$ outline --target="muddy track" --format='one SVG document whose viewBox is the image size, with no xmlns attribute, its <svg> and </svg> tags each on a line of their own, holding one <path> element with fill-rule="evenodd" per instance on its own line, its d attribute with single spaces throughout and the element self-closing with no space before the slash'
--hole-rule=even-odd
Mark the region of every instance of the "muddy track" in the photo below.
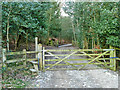
<svg viewBox="0 0 120 90">
<path fill-rule="evenodd" d="M 31 88 L 29 87 L 34 88 L 118 88 L 118 76 L 117 72 L 112 71 L 107 69 L 95 69 L 93 70 L 79 70 L 81 71 L 75 70 L 68 70 L 62 71 L 64 70 L 55 71 L 51 71 L 41 72 L 40 70 L 39 74 L 32 79 L 28 80 L 31 84 L 31 85 L 27 87 Z M 76 47 L 66 47 L 68 48 L 64 47 L 60 48 L 52 47 L 45 47 L 48 49 L 76 49 Z M 86 67 L 98 67 L 94 65 L 93 65 L 89 65 Z M 86 58 L 84 57 L 78 57 L 77 58 Z M 75 57 L 68 57 L 74 59 Z M 58 54 L 62 53 L 63 55 L 63 52 L 62 52 L 58 53 Z M 76 63 L 79 61 L 74 62 Z M 69 53 L 71 53 L 70 51 Z M 64 54 L 66 54 L 65 52 Z"/>
</svg>

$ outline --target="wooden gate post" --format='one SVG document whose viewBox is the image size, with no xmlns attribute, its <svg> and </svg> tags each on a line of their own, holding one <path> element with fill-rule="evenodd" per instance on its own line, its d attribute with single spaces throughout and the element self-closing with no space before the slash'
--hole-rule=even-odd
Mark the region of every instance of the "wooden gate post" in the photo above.
<svg viewBox="0 0 120 90">
<path fill-rule="evenodd" d="M 24 56 L 25 61 L 24 62 L 24 66 L 26 67 L 27 58 L 26 53 L 26 49 L 23 49 L 24 54 L 23 58 Z"/>
<path fill-rule="evenodd" d="M 38 44 L 38 58 L 39 62 L 38 62 L 40 67 L 40 71 L 42 71 L 42 44 Z"/>
<path fill-rule="evenodd" d="M 38 37 L 35 37 L 35 50 L 37 53 L 38 49 Z M 38 59 L 38 55 L 36 53 L 36 59 Z"/>
<path fill-rule="evenodd" d="M 110 61 L 110 66 L 113 70 L 114 64 L 114 57 L 113 59 L 114 55 L 114 51 L 112 50 L 110 52 L 110 58 L 111 56 Z M 110 49 L 114 49 L 113 48 L 111 45 L 110 48 Z"/>
<path fill-rule="evenodd" d="M 5 75 L 4 71 L 6 68 L 6 63 L 5 65 L 6 58 L 6 54 L 5 56 L 6 50 L 7 49 L 3 49 L 2 54 L 2 72 L 3 80 L 5 77 Z"/>
<path fill-rule="evenodd" d="M 6 62 L 6 57 L 5 52 L 6 54 L 6 49 L 3 49 L 2 56 L 3 61 L 2 62 L 2 67 L 5 68 L 6 67 L 5 60 Z"/>
<path fill-rule="evenodd" d="M 116 71 L 116 59 L 114 58 L 114 66 L 113 70 Z M 114 57 L 117 57 L 116 56 L 116 49 L 114 47 Z"/>
<path fill-rule="evenodd" d="M 6 57 L 5 52 L 6 54 L 6 49 L 3 49 L 3 54 L 2 52 L 3 57 L 2 55 L 3 61 L 3 65 L 6 60 Z"/>
<path fill-rule="evenodd" d="M 42 57 L 43 65 L 43 72 L 45 72 L 45 67 L 44 69 L 45 60 L 44 62 L 45 56 L 45 48 L 44 46 L 42 51 L 44 52 L 42 53 L 43 59 Z"/>
</svg>

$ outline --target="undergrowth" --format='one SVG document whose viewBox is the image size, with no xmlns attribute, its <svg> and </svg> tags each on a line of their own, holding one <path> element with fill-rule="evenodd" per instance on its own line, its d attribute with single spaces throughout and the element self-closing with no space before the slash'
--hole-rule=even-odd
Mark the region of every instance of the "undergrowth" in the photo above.
<svg viewBox="0 0 120 90">
<path fill-rule="evenodd" d="M 19 70 L 17 69 L 18 70 L 14 69 L 16 70 L 10 69 L 12 70 L 8 69 L 10 70 L 5 69 L 7 70 L 2 70 L 2 86 L 3 90 L 5 88 L 25 88 L 29 83 L 26 81 L 27 79 L 32 77 L 32 76 L 28 68 L 24 68 L 20 69 Z"/>
</svg>

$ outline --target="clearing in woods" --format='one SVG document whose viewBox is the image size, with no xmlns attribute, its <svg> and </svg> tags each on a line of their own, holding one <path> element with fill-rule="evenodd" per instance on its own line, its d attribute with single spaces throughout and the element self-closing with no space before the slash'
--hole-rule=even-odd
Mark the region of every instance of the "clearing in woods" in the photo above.
<svg viewBox="0 0 120 90">
<path fill-rule="evenodd" d="M 32 79 L 28 80 L 31 84 L 28 86 L 26 87 L 37 88 L 118 88 L 118 76 L 117 72 L 112 71 L 108 69 L 103 69 L 99 67 L 96 65 L 87 65 L 88 68 L 93 67 L 98 67 L 99 69 L 81 70 L 65 70 L 49 71 L 50 70 L 43 72 L 39 71 L 38 75 L 36 76 Z M 46 49 L 78 49 L 75 47 L 58 47 L 60 48 L 54 47 L 46 47 Z M 78 57 L 73 56 L 68 58 L 70 59 L 79 58 L 83 58 L 83 56 L 76 56 Z M 63 52 L 59 52 L 59 54 L 62 53 L 63 55 Z M 79 61 L 82 63 L 83 63 L 83 61 Z M 52 56 L 51 59 L 53 59 Z M 78 61 L 74 62 L 77 63 L 77 62 Z M 48 58 L 50 58 L 49 56 Z"/>
</svg>

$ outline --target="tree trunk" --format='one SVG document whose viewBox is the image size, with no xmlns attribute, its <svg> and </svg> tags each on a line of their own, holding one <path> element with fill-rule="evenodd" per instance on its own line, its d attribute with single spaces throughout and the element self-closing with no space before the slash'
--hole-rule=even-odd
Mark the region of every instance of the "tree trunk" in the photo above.
<svg viewBox="0 0 120 90">
<path fill-rule="evenodd" d="M 76 45 L 76 41 L 75 30 L 73 23 L 72 21 L 73 32 L 75 43 Z"/>
<path fill-rule="evenodd" d="M 0 59 L 2 62 L 2 27 L 0 27 Z M 0 12 L 0 17 L 2 17 L 2 3 L 0 6 L 1 11 Z M 2 18 L 0 18 L 0 22 L 1 22 L 2 22 Z M 2 80 L 1 77 L 0 80 Z M 2 63 L 1 61 L 0 64 Z M 1 25 L 2 23 L 0 23 Z"/>
<path fill-rule="evenodd" d="M 7 25 L 7 49 L 9 52 L 9 21 L 11 10 L 11 5 L 10 7 L 8 16 Z"/>
<path fill-rule="evenodd" d="M 93 42 L 93 36 L 92 39 L 92 50 L 94 48 L 93 44 L 94 40 Z"/>
<path fill-rule="evenodd" d="M 84 44 L 86 49 L 88 49 L 88 44 L 86 36 L 85 39 L 85 44 Z"/>
<path fill-rule="evenodd" d="M 7 28 L 7 49 L 9 52 L 9 15 L 8 15 Z"/>
<path fill-rule="evenodd" d="M 26 48 L 28 51 L 28 33 L 26 33 Z"/>
<path fill-rule="evenodd" d="M 49 26 L 48 29 L 48 40 L 49 38 L 50 30 L 49 32 L 50 28 L 50 24 Z M 50 23 L 51 21 L 51 12 L 49 13 L 50 15 L 49 20 L 49 25 Z M 50 7 L 50 12 L 52 10 Z"/>
<path fill-rule="evenodd" d="M 97 46 L 101 46 L 100 45 L 98 34 L 97 35 Z"/>
<path fill-rule="evenodd" d="M 19 34 L 17 37 L 16 35 L 15 46 L 15 52 L 17 50 L 18 44 Z"/>
<path fill-rule="evenodd" d="M 94 41 L 94 49 L 96 45 L 95 43 L 95 39 Z"/>
<path fill-rule="evenodd" d="M 59 33 L 59 37 L 58 42 L 59 43 L 61 39 L 60 36 L 61 38 L 61 33 Z"/>
</svg>

